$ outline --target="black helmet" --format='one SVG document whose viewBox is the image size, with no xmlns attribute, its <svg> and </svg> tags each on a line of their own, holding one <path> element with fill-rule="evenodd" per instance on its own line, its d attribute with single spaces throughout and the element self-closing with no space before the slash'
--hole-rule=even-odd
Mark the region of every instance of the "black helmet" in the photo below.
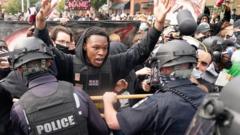
<svg viewBox="0 0 240 135">
<path fill-rule="evenodd" d="M 211 54 L 214 50 L 213 47 L 215 45 L 222 45 L 223 41 L 223 39 L 221 37 L 217 36 L 211 36 L 207 38 L 206 38 L 201 42 L 207 47 L 208 51 L 210 51 Z"/>
<path fill-rule="evenodd" d="M 239 131 L 240 123 L 240 106 L 238 102 L 240 95 L 238 86 L 240 81 L 240 77 L 236 77 L 231 80 L 222 90 L 222 91 L 219 96 L 215 96 L 215 97 L 211 95 L 207 96 L 204 101 L 200 108 L 199 108 L 192 121 L 187 132 L 187 135 L 236 135 L 240 135 L 240 129 Z"/>
<path fill-rule="evenodd" d="M 158 50 L 155 55 L 155 59 L 159 61 L 160 67 L 165 67 L 174 66 L 179 64 L 190 63 L 196 63 L 196 49 L 187 42 L 183 40 L 173 40 L 168 42 L 163 45 L 159 46 Z"/>
<path fill-rule="evenodd" d="M 49 48 L 47 46 L 43 41 L 38 38 L 34 37 L 25 37 L 23 38 L 22 38 L 14 45 L 13 50 L 13 54 L 14 55 L 10 56 L 11 63 L 14 69 L 15 69 L 31 61 L 43 59 L 51 59 L 54 57 L 48 52 L 50 52 Z"/>
<path fill-rule="evenodd" d="M 232 79 L 223 89 L 219 99 L 224 103 L 224 105 L 226 108 L 231 114 L 233 118 L 230 122 L 228 126 L 225 126 L 221 128 L 221 130 L 222 134 L 231 135 L 240 135 L 239 126 L 240 128 L 240 106 L 238 102 L 240 98 L 239 88 L 238 88 L 240 80 L 240 78 L 238 77 Z"/>
</svg>

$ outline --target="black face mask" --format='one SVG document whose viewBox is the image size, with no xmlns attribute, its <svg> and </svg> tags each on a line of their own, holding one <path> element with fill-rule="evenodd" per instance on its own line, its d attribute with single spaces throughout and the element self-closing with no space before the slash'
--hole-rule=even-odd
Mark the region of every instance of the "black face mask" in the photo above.
<svg viewBox="0 0 240 135">
<path fill-rule="evenodd" d="M 56 44 L 56 48 L 62 51 L 63 52 L 68 54 L 68 47 L 66 47 L 60 44 Z"/>
<path fill-rule="evenodd" d="M 68 50 L 68 54 L 73 54 L 74 56 L 75 52 L 75 49 L 71 50 Z"/>
<path fill-rule="evenodd" d="M 4 78 L 9 74 L 10 70 L 10 68 L 4 68 L 6 69 L 1 69 L 0 72 L 0 79 Z"/>
</svg>

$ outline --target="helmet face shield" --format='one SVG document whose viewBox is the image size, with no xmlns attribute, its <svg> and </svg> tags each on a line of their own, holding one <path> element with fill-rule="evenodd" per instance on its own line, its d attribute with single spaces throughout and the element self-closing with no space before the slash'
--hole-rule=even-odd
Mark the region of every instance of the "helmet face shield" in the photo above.
<svg viewBox="0 0 240 135">
<path fill-rule="evenodd" d="M 45 53 L 37 52 L 25 52 L 27 53 L 23 54 L 16 59 L 14 60 L 13 64 L 13 68 L 15 69 L 21 66 L 22 65 L 27 63 L 31 61 L 43 59 L 52 59 L 52 56 Z"/>
<path fill-rule="evenodd" d="M 186 135 L 213 135 L 215 129 L 215 125 L 216 121 L 215 120 L 207 119 L 206 119 L 202 117 L 197 113 L 196 113 L 192 120 L 192 122 L 191 122 L 189 127 L 186 133 Z"/>
<path fill-rule="evenodd" d="M 228 116 L 227 119 L 222 121 L 217 118 L 215 119 L 209 119 L 202 116 L 199 110 L 201 110 L 200 108 L 193 118 L 191 123 L 186 133 L 186 135 L 240 135 L 240 130 L 239 132 L 240 124 L 240 117 L 239 113 L 237 113 L 231 110 L 226 110 L 228 114 L 229 118 Z M 226 124 L 227 125 L 222 125 L 222 124 Z M 224 115 L 223 118 L 225 117 Z"/>
<path fill-rule="evenodd" d="M 223 91 L 219 94 L 221 95 L 211 94 L 207 95 L 203 101 L 202 105 L 198 108 L 198 110 L 192 120 L 186 133 L 186 135 L 240 135 L 240 120 L 239 105 L 238 100 L 233 99 L 237 99 L 239 90 L 238 85 L 240 78 L 235 78 L 227 84 L 223 89 Z M 235 92 L 235 95 L 231 95 L 234 94 Z"/>
</svg>

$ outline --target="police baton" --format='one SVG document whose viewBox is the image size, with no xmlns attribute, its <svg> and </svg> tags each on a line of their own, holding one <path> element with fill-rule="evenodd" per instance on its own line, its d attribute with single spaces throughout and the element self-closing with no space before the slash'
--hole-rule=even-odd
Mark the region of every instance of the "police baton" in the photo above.
<svg viewBox="0 0 240 135">
<path fill-rule="evenodd" d="M 148 96 L 151 96 L 153 94 L 133 94 L 129 95 L 117 95 L 117 99 L 140 99 L 144 98 Z M 103 100 L 103 96 L 90 96 L 90 98 L 94 101 L 99 100 Z"/>
<path fill-rule="evenodd" d="M 129 95 L 117 95 L 117 99 L 141 99 L 146 97 L 149 96 L 154 95 L 152 94 L 133 94 Z M 103 96 L 90 96 L 90 97 L 93 101 L 102 100 L 103 100 Z M 20 99 L 15 98 L 14 97 L 13 102 L 16 102 Z"/>
</svg>

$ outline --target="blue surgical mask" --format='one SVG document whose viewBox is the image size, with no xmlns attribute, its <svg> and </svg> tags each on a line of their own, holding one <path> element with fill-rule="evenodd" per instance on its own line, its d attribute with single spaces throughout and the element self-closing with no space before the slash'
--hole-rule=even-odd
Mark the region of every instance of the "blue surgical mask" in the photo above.
<svg viewBox="0 0 240 135">
<path fill-rule="evenodd" d="M 203 74 L 203 72 L 195 68 L 194 68 L 192 72 L 192 76 L 197 79 L 201 78 Z"/>
</svg>

